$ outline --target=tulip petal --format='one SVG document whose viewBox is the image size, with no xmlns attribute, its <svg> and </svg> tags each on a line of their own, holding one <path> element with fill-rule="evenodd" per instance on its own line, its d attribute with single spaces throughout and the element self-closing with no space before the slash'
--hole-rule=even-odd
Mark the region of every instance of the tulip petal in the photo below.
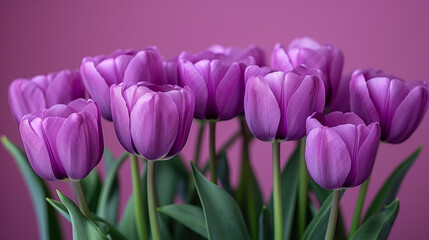
<svg viewBox="0 0 429 240">
<path fill-rule="evenodd" d="M 301 84 L 292 95 L 287 103 L 286 109 L 287 135 L 286 134 L 288 140 L 297 140 L 301 138 L 305 135 L 306 123 L 306 119 L 314 112 L 322 112 L 324 108 L 325 104 L 325 97 L 323 83 L 317 76 L 312 75 L 308 75 L 303 79 Z"/>
<path fill-rule="evenodd" d="M 85 97 L 84 87 L 82 81 L 81 77 L 79 72 L 72 72 L 68 70 L 64 70 L 56 74 L 52 82 L 50 82 L 45 91 L 45 95 L 46 99 L 47 107 L 50 107 L 56 104 L 67 104 L 72 101 L 76 99 Z"/>
<path fill-rule="evenodd" d="M 428 104 L 429 95 L 427 87 L 415 87 L 404 99 L 396 110 L 393 116 L 390 130 L 387 136 L 381 136 L 388 142 L 395 143 L 399 143 L 405 141 L 413 133 L 420 123 L 424 116 L 424 115 L 428 108 Z"/>
<path fill-rule="evenodd" d="M 121 145 L 129 152 L 134 154 L 135 152 L 130 130 L 130 115 L 128 107 L 126 102 L 122 94 L 122 90 L 123 84 L 119 85 L 112 85 L 111 90 L 111 107 L 112 117 L 116 134 Z"/>
<path fill-rule="evenodd" d="M 294 67 L 294 66 L 288 54 L 281 44 L 277 43 L 274 47 L 271 57 L 271 68 L 275 70 L 278 70 L 286 72 L 291 71 Z"/>
<path fill-rule="evenodd" d="M 271 69 L 267 67 L 260 67 L 256 65 L 250 65 L 245 69 L 244 78 L 245 84 L 246 84 L 248 79 L 251 77 L 259 75 L 259 76 L 263 76 L 263 77 L 267 75 L 267 74 L 271 72 Z"/>
<path fill-rule="evenodd" d="M 196 101 L 195 104 L 195 117 L 199 119 L 204 119 L 206 106 L 208 99 L 208 88 L 205 81 L 204 76 L 208 70 L 204 71 L 198 70 L 195 65 L 190 62 L 186 60 L 185 62 L 179 61 L 179 68 L 181 77 L 180 78 L 180 86 L 189 86 L 194 92 Z M 210 61 L 204 60 L 200 62 L 204 62 L 207 68 Z"/>
<path fill-rule="evenodd" d="M 244 89 L 244 81 L 243 77 L 244 71 L 244 66 L 238 63 L 233 63 L 224 75 L 222 79 L 217 86 L 215 98 L 218 115 L 219 120 L 228 120 L 238 115 L 243 111 Z M 234 89 L 234 91 L 230 90 Z"/>
<path fill-rule="evenodd" d="M 322 47 L 317 41 L 309 37 L 302 37 L 300 38 L 294 38 L 291 42 L 288 47 L 288 49 L 299 48 L 305 48 L 316 49 Z"/>
<path fill-rule="evenodd" d="M 276 99 L 268 84 L 263 77 L 257 76 L 251 78 L 247 81 L 244 100 L 244 109 L 246 120 L 251 131 L 257 138 L 263 141 L 270 141 L 275 139 L 281 115 L 277 100 Z"/>
<path fill-rule="evenodd" d="M 10 107 L 16 122 L 19 123 L 24 115 L 46 108 L 46 103 L 43 91 L 35 84 L 29 80 L 25 79 L 18 79 L 13 81 L 9 88 L 9 92 L 8 95 Z"/>
<path fill-rule="evenodd" d="M 46 144 L 43 139 L 38 136 L 33 130 L 29 123 L 29 119 L 23 119 L 19 127 L 22 141 L 30 164 L 35 172 L 41 177 L 48 180 L 57 180 L 57 179 L 51 166 L 51 160 Z M 36 119 L 35 121 L 39 121 L 40 125 L 40 119 Z"/>
<path fill-rule="evenodd" d="M 345 143 L 337 133 L 325 127 L 322 127 L 311 130 L 306 139 L 305 156 L 306 164 L 310 175 L 314 181 L 324 188 L 329 189 L 337 189 L 343 187 L 351 168 L 351 159 Z"/>
<path fill-rule="evenodd" d="M 112 119 L 111 111 L 110 106 L 110 93 L 109 86 L 104 79 L 100 74 L 95 67 L 94 63 L 89 61 L 84 61 L 81 66 L 80 70 L 81 70 L 82 77 L 85 87 L 93 100 L 98 103 L 101 111 L 101 115 L 107 120 L 111 121 Z"/>
<path fill-rule="evenodd" d="M 139 99 L 131 111 L 130 117 L 131 121 L 131 132 L 133 141 L 140 155 L 149 160 L 159 160 L 165 157 L 170 151 L 174 143 L 178 133 L 179 123 L 179 114 L 176 106 L 170 97 L 163 93 L 148 93 Z"/>
<path fill-rule="evenodd" d="M 350 104 L 352 112 L 356 113 L 358 116 L 364 120 L 367 125 L 373 122 L 380 122 L 380 118 L 372 100 L 371 99 L 370 94 L 368 90 L 367 84 L 363 75 L 361 74 L 354 74 L 350 83 Z"/>
<path fill-rule="evenodd" d="M 164 68 L 161 56 L 157 50 L 152 49 L 148 49 L 137 53 L 135 57 L 131 60 L 125 72 L 124 77 L 124 81 L 126 85 L 133 84 L 143 81 L 150 82 L 156 84 L 164 84 L 168 83 L 164 72 Z"/>
<path fill-rule="evenodd" d="M 97 124 L 97 121 L 90 112 L 83 111 L 83 112 L 71 114 L 65 121 L 62 128 L 58 133 L 57 142 L 58 152 L 63 166 L 69 178 L 73 180 L 79 180 L 87 176 L 95 165 L 100 161 L 100 152 L 103 152 L 103 145 L 99 141 L 99 136 Z"/>
<path fill-rule="evenodd" d="M 48 146 L 48 150 L 51 156 L 51 162 L 52 168 L 57 179 L 67 178 L 67 175 L 63 166 L 60 160 L 60 156 L 58 152 L 57 139 L 58 133 L 62 127 L 66 119 L 62 117 L 48 117 L 42 120 L 44 136 L 44 140 Z"/>
<path fill-rule="evenodd" d="M 373 168 L 374 163 L 380 139 L 381 133 L 380 127 L 378 123 L 373 123 L 368 126 L 363 125 L 359 125 L 357 128 L 358 137 L 360 146 L 358 152 L 357 158 L 351 172 L 353 171 L 354 178 L 349 178 L 352 180 L 344 187 L 352 187 L 357 186 L 363 183 L 370 175 Z"/>
</svg>

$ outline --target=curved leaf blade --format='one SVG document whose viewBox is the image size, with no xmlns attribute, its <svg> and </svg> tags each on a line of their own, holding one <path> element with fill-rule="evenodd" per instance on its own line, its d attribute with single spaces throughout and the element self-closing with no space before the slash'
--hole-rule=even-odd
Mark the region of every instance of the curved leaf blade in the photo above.
<svg viewBox="0 0 429 240">
<path fill-rule="evenodd" d="M 61 231 L 55 211 L 50 207 L 48 205 L 45 199 L 50 196 L 49 192 L 44 182 L 40 177 L 36 175 L 28 161 L 27 157 L 24 151 L 20 149 L 17 145 L 10 141 L 6 136 L 2 136 L 1 141 L 3 145 L 12 156 L 20 171 L 25 181 L 27 188 L 30 193 L 34 210 L 36 214 L 39 233 L 39 237 L 46 240 L 53 239 L 62 239 Z"/>
<path fill-rule="evenodd" d="M 207 232 L 203 210 L 199 207 L 187 204 L 182 204 L 178 205 L 176 204 L 172 204 L 158 208 L 158 212 L 160 212 L 174 219 L 205 238 L 208 239 Z"/>
<path fill-rule="evenodd" d="M 399 201 L 400 200 L 396 199 L 381 212 L 379 212 L 371 216 L 368 220 L 364 222 L 353 236 L 351 240 L 382 240 L 387 239 L 399 211 Z"/>
<path fill-rule="evenodd" d="M 242 214 L 239 207 L 233 198 L 224 190 L 207 180 L 196 168 L 192 163 L 192 173 L 197 190 L 203 209 L 209 239 L 217 240 L 230 239 L 239 240 L 246 239 L 250 239 Z"/>
<path fill-rule="evenodd" d="M 378 192 L 376 196 L 372 202 L 365 215 L 364 221 L 383 209 L 383 208 L 394 200 L 397 194 L 401 184 L 406 174 L 419 155 L 421 151 L 421 147 L 419 147 L 405 160 L 396 168 L 382 186 Z"/>
</svg>

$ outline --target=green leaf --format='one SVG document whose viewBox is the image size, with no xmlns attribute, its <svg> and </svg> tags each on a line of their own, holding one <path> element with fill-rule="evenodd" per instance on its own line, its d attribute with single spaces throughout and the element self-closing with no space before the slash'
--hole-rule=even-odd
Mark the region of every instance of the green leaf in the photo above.
<svg viewBox="0 0 429 240">
<path fill-rule="evenodd" d="M 79 209 L 74 203 L 74 202 L 57 190 L 57 193 L 61 201 L 67 209 L 70 217 L 73 229 L 73 240 L 84 240 L 88 239 L 95 240 L 103 240 L 108 239 L 95 223 L 94 221 L 89 219 L 85 218 Z"/>
<path fill-rule="evenodd" d="M 217 240 L 230 239 L 239 240 L 246 239 L 250 239 L 241 211 L 234 199 L 224 190 L 209 181 L 197 170 L 195 166 L 192 163 L 192 173 L 197 190 L 203 209 L 209 239 Z"/>
<path fill-rule="evenodd" d="M 48 197 L 50 197 L 49 192 L 44 182 L 41 178 L 36 175 L 29 163 L 25 153 L 16 145 L 12 142 L 5 136 L 2 136 L 1 139 L 3 145 L 12 156 L 19 169 L 21 173 L 24 178 L 28 191 L 29 190 L 36 215 L 39 233 L 39 238 L 44 240 L 55 239 L 62 239 L 61 231 L 55 211 L 49 206 L 45 200 Z"/>
<path fill-rule="evenodd" d="M 421 151 L 421 147 L 420 147 L 398 166 L 386 181 L 378 192 L 367 211 L 365 216 L 364 221 L 376 213 L 382 210 L 384 206 L 390 203 L 394 200 L 396 196 L 400 186 L 407 172 L 412 165 L 415 161 Z"/>
<path fill-rule="evenodd" d="M 273 231 L 271 224 L 271 216 L 269 211 L 266 206 L 263 206 L 259 218 L 259 224 L 258 239 L 261 240 L 268 240 L 273 239 L 272 233 Z"/>
<path fill-rule="evenodd" d="M 155 172 L 155 177 L 157 196 L 159 206 L 167 205 L 172 203 L 178 189 L 179 180 L 179 176 L 177 172 L 171 164 L 172 159 L 168 161 L 158 161 L 156 165 Z"/>
<path fill-rule="evenodd" d="M 326 199 L 322 205 L 316 216 L 313 218 L 307 227 L 304 233 L 302 240 L 314 240 L 323 239 L 325 236 L 326 231 L 328 223 L 331 206 L 332 202 L 333 194 L 331 193 Z M 344 192 L 342 189 L 341 193 L 340 198 Z"/>
<path fill-rule="evenodd" d="M 290 239 L 292 231 L 293 223 L 293 219 L 295 211 L 296 206 L 297 196 L 299 177 L 299 172 L 300 146 L 298 143 L 293 153 L 289 159 L 287 164 L 284 169 L 281 176 L 282 190 L 282 194 L 284 226 L 284 239 Z M 271 199 L 268 208 L 273 213 L 273 200 L 271 195 Z"/>
<path fill-rule="evenodd" d="M 182 204 L 180 205 L 174 204 L 158 208 L 158 212 L 160 212 L 174 219 L 189 228 L 203 237 L 208 238 L 207 233 L 203 210 L 199 207 L 187 204 Z"/>
<path fill-rule="evenodd" d="M 90 174 L 81 181 L 82 187 L 84 191 L 85 196 L 87 200 L 90 211 L 96 212 L 95 211 L 97 208 L 97 204 L 99 200 L 100 193 L 102 185 L 100 177 L 96 169 L 93 169 Z"/>
<path fill-rule="evenodd" d="M 112 159 L 113 157 L 107 149 L 104 153 L 104 158 L 106 162 L 106 170 L 107 174 L 103 185 L 101 189 L 100 197 L 98 202 L 97 211 L 97 215 L 104 219 L 111 224 L 115 225 L 117 221 L 119 202 L 119 183 L 117 174 L 120 168 L 124 162 L 127 158 L 128 154 L 126 153 L 121 156 L 118 160 L 113 162 L 113 164 L 107 162 L 113 161 Z"/>
<path fill-rule="evenodd" d="M 230 185 L 229 172 L 229 167 L 226 152 L 224 151 L 220 153 L 219 153 L 217 161 L 217 167 L 216 165 L 217 171 L 217 175 L 220 181 L 222 186 L 229 194 L 234 194 Z"/>
<path fill-rule="evenodd" d="M 102 225 L 106 230 L 102 232 L 106 234 L 107 234 L 114 240 L 126 240 L 126 238 L 113 226 L 103 219 L 99 217 L 93 213 L 91 213 L 91 216 L 98 226 Z M 52 206 L 64 217 L 70 222 L 70 217 L 67 209 L 64 204 L 58 201 L 48 198 L 47 197 L 47 202 Z"/>
<path fill-rule="evenodd" d="M 375 214 L 371 216 L 368 220 L 364 222 L 353 236 L 351 240 L 382 240 L 387 239 L 391 229 L 393 225 L 399 211 L 399 200 L 397 199 L 389 205 L 385 207 L 384 211 Z"/>
</svg>

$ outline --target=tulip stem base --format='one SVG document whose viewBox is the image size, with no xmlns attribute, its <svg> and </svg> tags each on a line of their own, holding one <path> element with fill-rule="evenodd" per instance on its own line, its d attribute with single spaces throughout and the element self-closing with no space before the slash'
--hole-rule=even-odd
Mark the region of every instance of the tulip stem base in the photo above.
<svg viewBox="0 0 429 240">
<path fill-rule="evenodd" d="M 212 183 L 217 184 L 216 167 L 216 150 L 215 146 L 216 136 L 216 121 L 211 120 L 210 122 L 209 120 L 209 144 L 210 160 L 209 164 L 210 174 L 210 179 Z"/>
<path fill-rule="evenodd" d="M 141 180 L 139 171 L 139 167 L 138 160 L 137 156 L 130 154 L 131 169 L 132 175 L 133 192 L 134 202 L 136 213 L 135 215 L 137 228 L 140 240 L 144 240 L 148 239 L 148 233 L 146 221 L 144 212 L 143 199 L 143 195 L 142 191 Z"/>
<path fill-rule="evenodd" d="M 325 240 L 333 240 L 334 238 L 336 225 L 338 213 L 339 205 L 340 192 L 341 192 L 338 188 L 337 190 L 333 190 L 333 196 L 330 214 L 328 225 L 325 237 Z"/>
<path fill-rule="evenodd" d="M 349 239 L 354 235 L 358 228 L 360 224 L 360 220 L 364 204 L 367 192 L 370 179 L 370 177 L 361 185 L 357 201 L 356 203 L 354 212 L 350 229 L 349 234 Z"/>
<path fill-rule="evenodd" d="M 304 233 L 307 223 L 307 210 L 308 188 L 308 171 L 306 166 L 305 157 L 305 141 L 306 141 L 305 137 L 300 140 L 300 170 L 299 174 L 300 178 L 299 177 L 298 203 L 297 201 L 298 207 L 298 239 L 301 239 Z"/>
<path fill-rule="evenodd" d="M 71 182 L 75 193 L 76 198 L 78 202 L 80 209 L 82 213 L 86 218 L 91 219 L 90 212 L 86 199 L 84 193 L 81 183 L 81 181 L 73 181 Z"/>
<path fill-rule="evenodd" d="M 280 155 L 280 142 L 276 141 L 272 143 L 273 168 L 273 187 L 274 209 L 274 240 L 283 240 L 283 217 L 282 202 L 281 179 Z"/>
<path fill-rule="evenodd" d="M 151 227 L 152 237 L 153 240 L 161 240 L 161 236 L 160 232 L 156 200 L 156 192 L 154 180 L 155 168 L 156 161 L 147 161 L 148 163 L 147 180 L 148 206 L 150 223 Z"/>
</svg>

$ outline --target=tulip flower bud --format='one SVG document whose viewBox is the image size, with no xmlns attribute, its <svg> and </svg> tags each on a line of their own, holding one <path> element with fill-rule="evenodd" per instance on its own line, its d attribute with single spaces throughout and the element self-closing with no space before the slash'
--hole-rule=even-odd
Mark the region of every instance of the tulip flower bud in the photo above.
<svg viewBox="0 0 429 240">
<path fill-rule="evenodd" d="M 289 71 L 295 67 L 302 64 L 311 69 L 317 69 L 322 71 L 326 94 L 326 102 L 328 105 L 334 92 L 335 94 L 340 83 L 344 60 L 343 54 L 341 50 L 329 44 L 321 45 L 311 38 L 305 37 L 303 38 L 295 38 L 290 44 L 288 50 L 287 50 L 279 43 L 275 45 L 271 58 L 271 67 L 276 70 Z"/>
<path fill-rule="evenodd" d="M 194 91 L 196 101 L 195 118 L 201 119 L 228 120 L 242 113 L 243 109 L 244 85 L 244 71 L 246 66 L 250 64 L 254 64 L 254 58 L 250 57 L 238 62 L 233 58 L 226 55 L 210 51 L 206 51 L 195 55 L 184 51 L 179 57 L 178 61 L 179 75 L 179 84 L 182 86 L 188 86 Z"/>
<path fill-rule="evenodd" d="M 259 47 L 255 45 L 252 45 L 246 48 L 247 49 L 243 49 L 236 47 L 224 47 L 220 45 L 212 45 L 208 50 L 214 52 L 212 53 L 222 54 L 226 56 L 227 56 L 235 61 L 241 61 L 246 59 L 250 57 L 254 57 L 255 64 L 261 67 L 266 65 L 265 58 L 265 52 Z"/>
<path fill-rule="evenodd" d="M 247 81 L 246 85 L 244 101 L 244 111 L 247 123 L 252 133 L 259 139 L 263 141 L 284 140 L 297 140 L 301 138 L 305 135 L 305 122 L 307 117 L 316 111 L 323 111 L 325 103 L 325 91 L 320 71 L 316 70 L 309 70 L 304 66 L 300 66 L 287 73 L 279 71 L 270 73 L 264 76 L 258 75 L 250 77 Z"/>
<path fill-rule="evenodd" d="M 118 84 L 122 82 L 129 84 L 133 84 L 142 81 L 151 82 L 157 84 L 164 84 L 168 83 L 177 84 L 177 65 L 176 60 L 164 61 L 156 47 L 150 47 L 139 52 L 129 50 L 123 51 L 119 50 L 109 55 L 105 56 L 87 57 L 82 60 L 81 69 L 83 80 L 90 95 L 100 106 L 102 116 L 107 120 L 112 120 L 110 105 L 110 86 L 114 84 Z"/>
<path fill-rule="evenodd" d="M 78 99 L 69 103 L 68 105 L 58 104 L 48 109 L 41 111 L 34 112 L 24 116 L 19 126 L 21 136 L 28 159 L 35 172 L 41 177 L 47 180 L 62 180 L 67 179 L 76 180 L 80 180 L 86 177 L 99 162 L 102 156 L 104 148 L 100 112 L 97 104 L 91 100 Z"/>
<path fill-rule="evenodd" d="M 334 189 L 354 187 L 360 185 L 369 177 L 373 167 L 379 143 L 381 131 L 378 123 L 372 123 L 367 126 L 355 113 L 349 113 L 334 112 L 324 116 L 320 113 L 315 113 L 307 119 L 307 134 L 305 150 L 305 159 L 309 174 L 315 182 L 325 189 Z"/>
<path fill-rule="evenodd" d="M 139 82 L 139 83 L 127 86 L 125 83 L 111 85 L 111 105 L 113 121 L 116 133 L 121 144 L 127 151 L 133 154 L 138 154 L 149 160 L 163 160 L 171 158 L 179 152 L 184 146 L 187 140 L 193 118 L 195 105 L 195 98 L 192 90 L 188 87 L 183 88 L 171 85 L 157 85 L 146 82 Z"/>
<path fill-rule="evenodd" d="M 381 140 L 391 143 L 400 143 L 408 139 L 418 126 L 429 106 L 429 92 L 426 82 L 411 82 L 407 83 L 402 80 L 387 75 L 380 71 L 361 71 L 359 70 L 354 72 L 350 85 L 350 92 L 351 110 L 363 119 L 366 123 L 375 122 L 379 122 L 381 129 Z"/>
<path fill-rule="evenodd" d="M 64 70 L 56 73 L 50 73 L 46 75 L 39 75 L 29 79 L 17 79 L 13 81 L 9 88 L 9 102 L 12 113 L 18 125 L 24 115 L 50 107 L 56 104 L 66 104 L 78 98 L 83 98 L 85 94 L 84 88 L 79 71 Z"/>
</svg>

